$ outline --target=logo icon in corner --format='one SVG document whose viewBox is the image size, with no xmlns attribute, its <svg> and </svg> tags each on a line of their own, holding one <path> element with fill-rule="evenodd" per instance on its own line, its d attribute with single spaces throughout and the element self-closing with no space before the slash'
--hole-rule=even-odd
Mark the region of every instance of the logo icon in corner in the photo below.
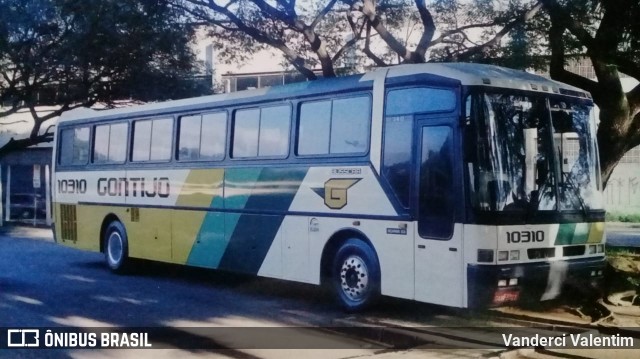
<svg viewBox="0 0 640 359">
<path fill-rule="evenodd" d="M 7 334 L 8 334 L 8 338 L 7 347 L 39 347 L 39 329 L 8 329 Z"/>
<path fill-rule="evenodd" d="M 324 202 L 327 207 L 331 209 L 340 209 L 346 206 L 348 202 L 347 191 L 350 188 L 363 178 L 333 178 L 326 181 L 323 188 L 312 188 L 313 191 L 321 197 L 324 198 Z"/>
</svg>

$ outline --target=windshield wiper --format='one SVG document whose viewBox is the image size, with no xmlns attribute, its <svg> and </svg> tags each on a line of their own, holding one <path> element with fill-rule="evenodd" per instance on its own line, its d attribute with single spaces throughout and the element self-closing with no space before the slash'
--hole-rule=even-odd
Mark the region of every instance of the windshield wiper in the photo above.
<svg viewBox="0 0 640 359">
<path fill-rule="evenodd" d="M 568 184 L 568 187 L 570 187 L 573 189 L 573 193 L 576 198 L 577 198 L 584 215 L 585 219 L 585 221 L 588 215 L 588 211 L 586 205 L 583 200 L 580 194 L 580 192 L 578 188 L 575 184 L 575 183 L 569 174 L 570 173 L 563 173 L 565 179 L 564 183 Z"/>
</svg>

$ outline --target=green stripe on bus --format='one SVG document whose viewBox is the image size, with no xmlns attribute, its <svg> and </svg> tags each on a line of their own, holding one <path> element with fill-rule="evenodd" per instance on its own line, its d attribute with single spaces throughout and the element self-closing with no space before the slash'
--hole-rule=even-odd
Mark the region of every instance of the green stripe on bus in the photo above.
<svg viewBox="0 0 640 359">
<path fill-rule="evenodd" d="M 589 236 L 589 224 L 587 223 L 577 223 L 575 229 L 572 244 L 583 244 L 587 243 Z"/>
<path fill-rule="evenodd" d="M 198 266 L 217 268 L 228 246 L 241 214 L 210 212 L 205 216 L 196 240 L 189 255 L 187 264 Z M 224 200 L 219 197 L 213 197 L 210 207 L 217 208 L 244 209 L 254 187 L 257 182 L 262 170 L 261 168 L 251 168 L 247 169 L 227 169 L 225 172 L 225 196 Z"/>
<path fill-rule="evenodd" d="M 187 263 L 190 265 L 217 268 L 218 264 L 228 244 L 228 240 L 225 235 L 225 214 L 220 212 L 208 212 L 205 216 L 197 238 L 192 247 Z M 220 208 L 222 205 L 222 198 L 214 198 L 212 206 Z"/>
<path fill-rule="evenodd" d="M 575 223 L 566 223 L 564 224 L 560 224 L 557 236 L 555 241 L 555 245 L 568 245 L 572 243 L 576 225 Z"/>
<path fill-rule="evenodd" d="M 567 223 L 563 224 L 560 224 L 558 232 L 555 243 L 555 245 L 568 245 L 583 244 L 587 243 L 589 237 L 589 233 L 590 227 L 588 223 Z"/>
</svg>

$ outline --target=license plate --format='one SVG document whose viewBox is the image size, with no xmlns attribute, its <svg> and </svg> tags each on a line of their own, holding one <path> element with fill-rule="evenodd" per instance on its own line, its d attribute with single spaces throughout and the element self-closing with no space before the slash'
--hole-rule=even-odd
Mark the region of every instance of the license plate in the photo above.
<svg viewBox="0 0 640 359">
<path fill-rule="evenodd" d="M 513 302 L 516 302 L 519 298 L 519 291 L 517 290 L 498 290 L 494 293 L 493 304 L 495 305 Z"/>
</svg>

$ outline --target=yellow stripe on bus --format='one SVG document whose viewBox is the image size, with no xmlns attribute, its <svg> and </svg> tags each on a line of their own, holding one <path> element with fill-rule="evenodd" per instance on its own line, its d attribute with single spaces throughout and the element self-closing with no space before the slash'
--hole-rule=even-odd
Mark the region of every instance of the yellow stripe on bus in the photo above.
<svg viewBox="0 0 640 359">
<path fill-rule="evenodd" d="M 598 222 L 594 223 L 591 223 L 590 228 L 589 235 L 587 243 L 599 243 L 603 240 L 604 230 L 605 226 L 603 222 Z"/>
</svg>

